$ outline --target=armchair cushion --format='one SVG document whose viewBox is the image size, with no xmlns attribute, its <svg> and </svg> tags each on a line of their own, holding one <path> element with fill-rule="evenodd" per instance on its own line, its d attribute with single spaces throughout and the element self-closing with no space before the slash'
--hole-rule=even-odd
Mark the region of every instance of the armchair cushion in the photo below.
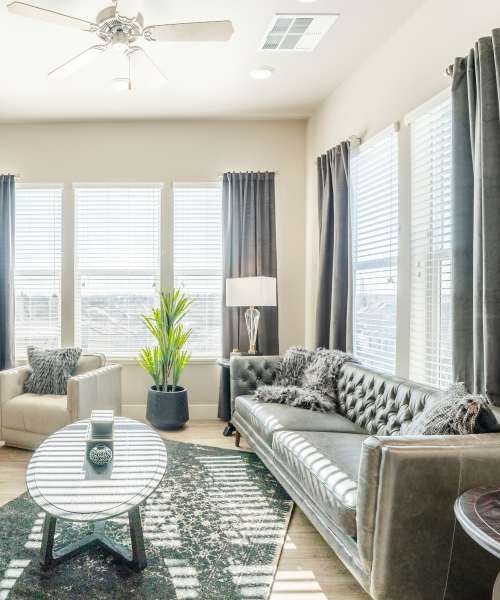
<svg viewBox="0 0 500 600">
<path fill-rule="evenodd" d="M 27 393 L 9 399 L 2 404 L 2 426 L 7 429 L 33 433 L 43 435 L 48 435 L 70 423 L 70 414 L 68 410 L 68 403 L 67 396 L 59 395 L 40 395 Z"/>
<path fill-rule="evenodd" d="M 52 350 L 39 349 L 31 346 L 27 349 L 29 362 L 32 372 L 24 387 L 25 393 L 38 394 L 46 394 L 65 395 L 67 392 L 67 382 L 75 370 L 81 354 L 81 348 L 67 348 Z"/>
</svg>

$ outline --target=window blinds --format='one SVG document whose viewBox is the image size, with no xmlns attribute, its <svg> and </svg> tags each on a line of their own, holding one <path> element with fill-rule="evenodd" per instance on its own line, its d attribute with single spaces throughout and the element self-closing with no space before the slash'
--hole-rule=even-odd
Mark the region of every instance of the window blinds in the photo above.
<svg viewBox="0 0 500 600">
<path fill-rule="evenodd" d="M 75 189 L 76 211 L 76 239 L 75 243 L 76 265 L 75 303 L 76 341 L 86 351 L 102 352 L 112 357 L 136 357 L 141 346 L 152 344 L 153 340 L 142 320 L 140 315 L 148 314 L 153 306 L 158 306 L 158 293 L 160 289 L 160 235 L 161 185 L 113 186 L 102 186 L 76 185 Z"/>
<path fill-rule="evenodd" d="M 189 348 L 194 357 L 210 357 L 219 356 L 222 351 L 222 287 L 223 273 L 222 250 L 222 209 L 221 186 L 217 184 L 187 184 L 175 183 L 174 188 L 174 285 L 183 289 L 194 301 L 185 324 L 193 329 L 189 344 Z"/>
<path fill-rule="evenodd" d="M 418 116 L 411 122 L 411 178 L 412 184 L 411 251 L 412 255 L 410 349 L 410 377 L 416 381 L 445 388 L 452 380 L 451 313 L 451 149 L 452 126 L 451 121 L 451 99 L 447 98 Z"/>
<path fill-rule="evenodd" d="M 398 274 L 397 268 L 398 256 L 398 133 L 392 128 L 383 132 L 354 151 L 351 163 L 352 167 L 353 277 L 354 290 L 353 349 L 355 355 L 366 365 L 388 373 L 395 373 L 397 296 Z"/>
<path fill-rule="evenodd" d="M 17 185 L 16 190 L 15 227 L 15 345 L 17 358 L 25 358 L 27 346 L 34 345 L 46 348 L 57 348 L 60 344 L 61 316 L 61 271 L 62 249 L 62 186 L 21 186 Z"/>
</svg>

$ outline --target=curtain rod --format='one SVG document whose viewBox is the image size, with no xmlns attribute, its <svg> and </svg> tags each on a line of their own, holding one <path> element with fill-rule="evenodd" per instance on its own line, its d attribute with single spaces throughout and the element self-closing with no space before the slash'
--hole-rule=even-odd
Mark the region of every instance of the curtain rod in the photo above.
<svg viewBox="0 0 500 600">
<path fill-rule="evenodd" d="M 270 173 L 274 173 L 275 176 L 279 176 L 281 172 L 277 171 L 266 171 L 264 172 Z M 217 175 L 218 179 L 223 178 L 223 177 L 225 173 L 222 173 L 220 171 Z M 246 173 L 257 173 L 255 172 L 243 172 Z M 236 171 L 231 171 L 228 173 L 232 173 Z"/>
<path fill-rule="evenodd" d="M 217 177 L 222 177 L 227 173 L 242 173 L 240 172 L 247 173 L 275 173 L 273 174 L 278 175 L 281 173 L 278 171 L 224 171 L 224 173 L 217 173 Z"/>
</svg>

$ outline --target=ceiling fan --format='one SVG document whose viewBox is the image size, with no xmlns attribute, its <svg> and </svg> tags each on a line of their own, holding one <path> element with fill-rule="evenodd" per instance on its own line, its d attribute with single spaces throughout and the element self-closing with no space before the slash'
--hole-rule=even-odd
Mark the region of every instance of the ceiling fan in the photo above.
<svg viewBox="0 0 500 600">
<path fill-rule="evenodd" d="M 12 1 L 6 6 L 11 13 L 36 19 L 96 34 L 101 42 L 90 47 L 49 72 L 49 77 L 62 78 L 72 75 L 85 65 L 109 50 L 117 51 L 128 59 L 128 77 L 115 79 L 117 89 L 132 90 L 131 71 L 134 62 L 139 68 L 146 61 L 153 67 L 157 77 L 163 83 L 166 79 L 164 73 L 141 46 L 135 44 L 141 39 L 147 42 L 224 42 L 229 40 L 235 31 L 230 20 L 164 24 L 145 26 L 143 15 L 139 12 L 136 16 L 130 18 L 120 14 L 118 4 L 119 0 L 112 0 L 114 4 L 101 10 L 96 17 L 95 22 L 82 19 L 20 1 Z"/>
</svg>

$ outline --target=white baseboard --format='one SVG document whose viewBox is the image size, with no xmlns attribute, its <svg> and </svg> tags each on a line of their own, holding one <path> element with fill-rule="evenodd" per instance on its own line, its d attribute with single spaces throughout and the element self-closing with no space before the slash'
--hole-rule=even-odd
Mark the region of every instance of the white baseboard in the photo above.
<svg viewBox="0 0 500 600">
<path fill-rule="evenodd" d="M 190 404 L 189 408 L 190 418 L 192 420 L 217 420 L 217 405 L 213 404 Z M 146 415 L 146 404 L 124 404 L 122 407 L 122 412 L 123 416 L 139 420 L 144 420 Z"/>
</svg>

